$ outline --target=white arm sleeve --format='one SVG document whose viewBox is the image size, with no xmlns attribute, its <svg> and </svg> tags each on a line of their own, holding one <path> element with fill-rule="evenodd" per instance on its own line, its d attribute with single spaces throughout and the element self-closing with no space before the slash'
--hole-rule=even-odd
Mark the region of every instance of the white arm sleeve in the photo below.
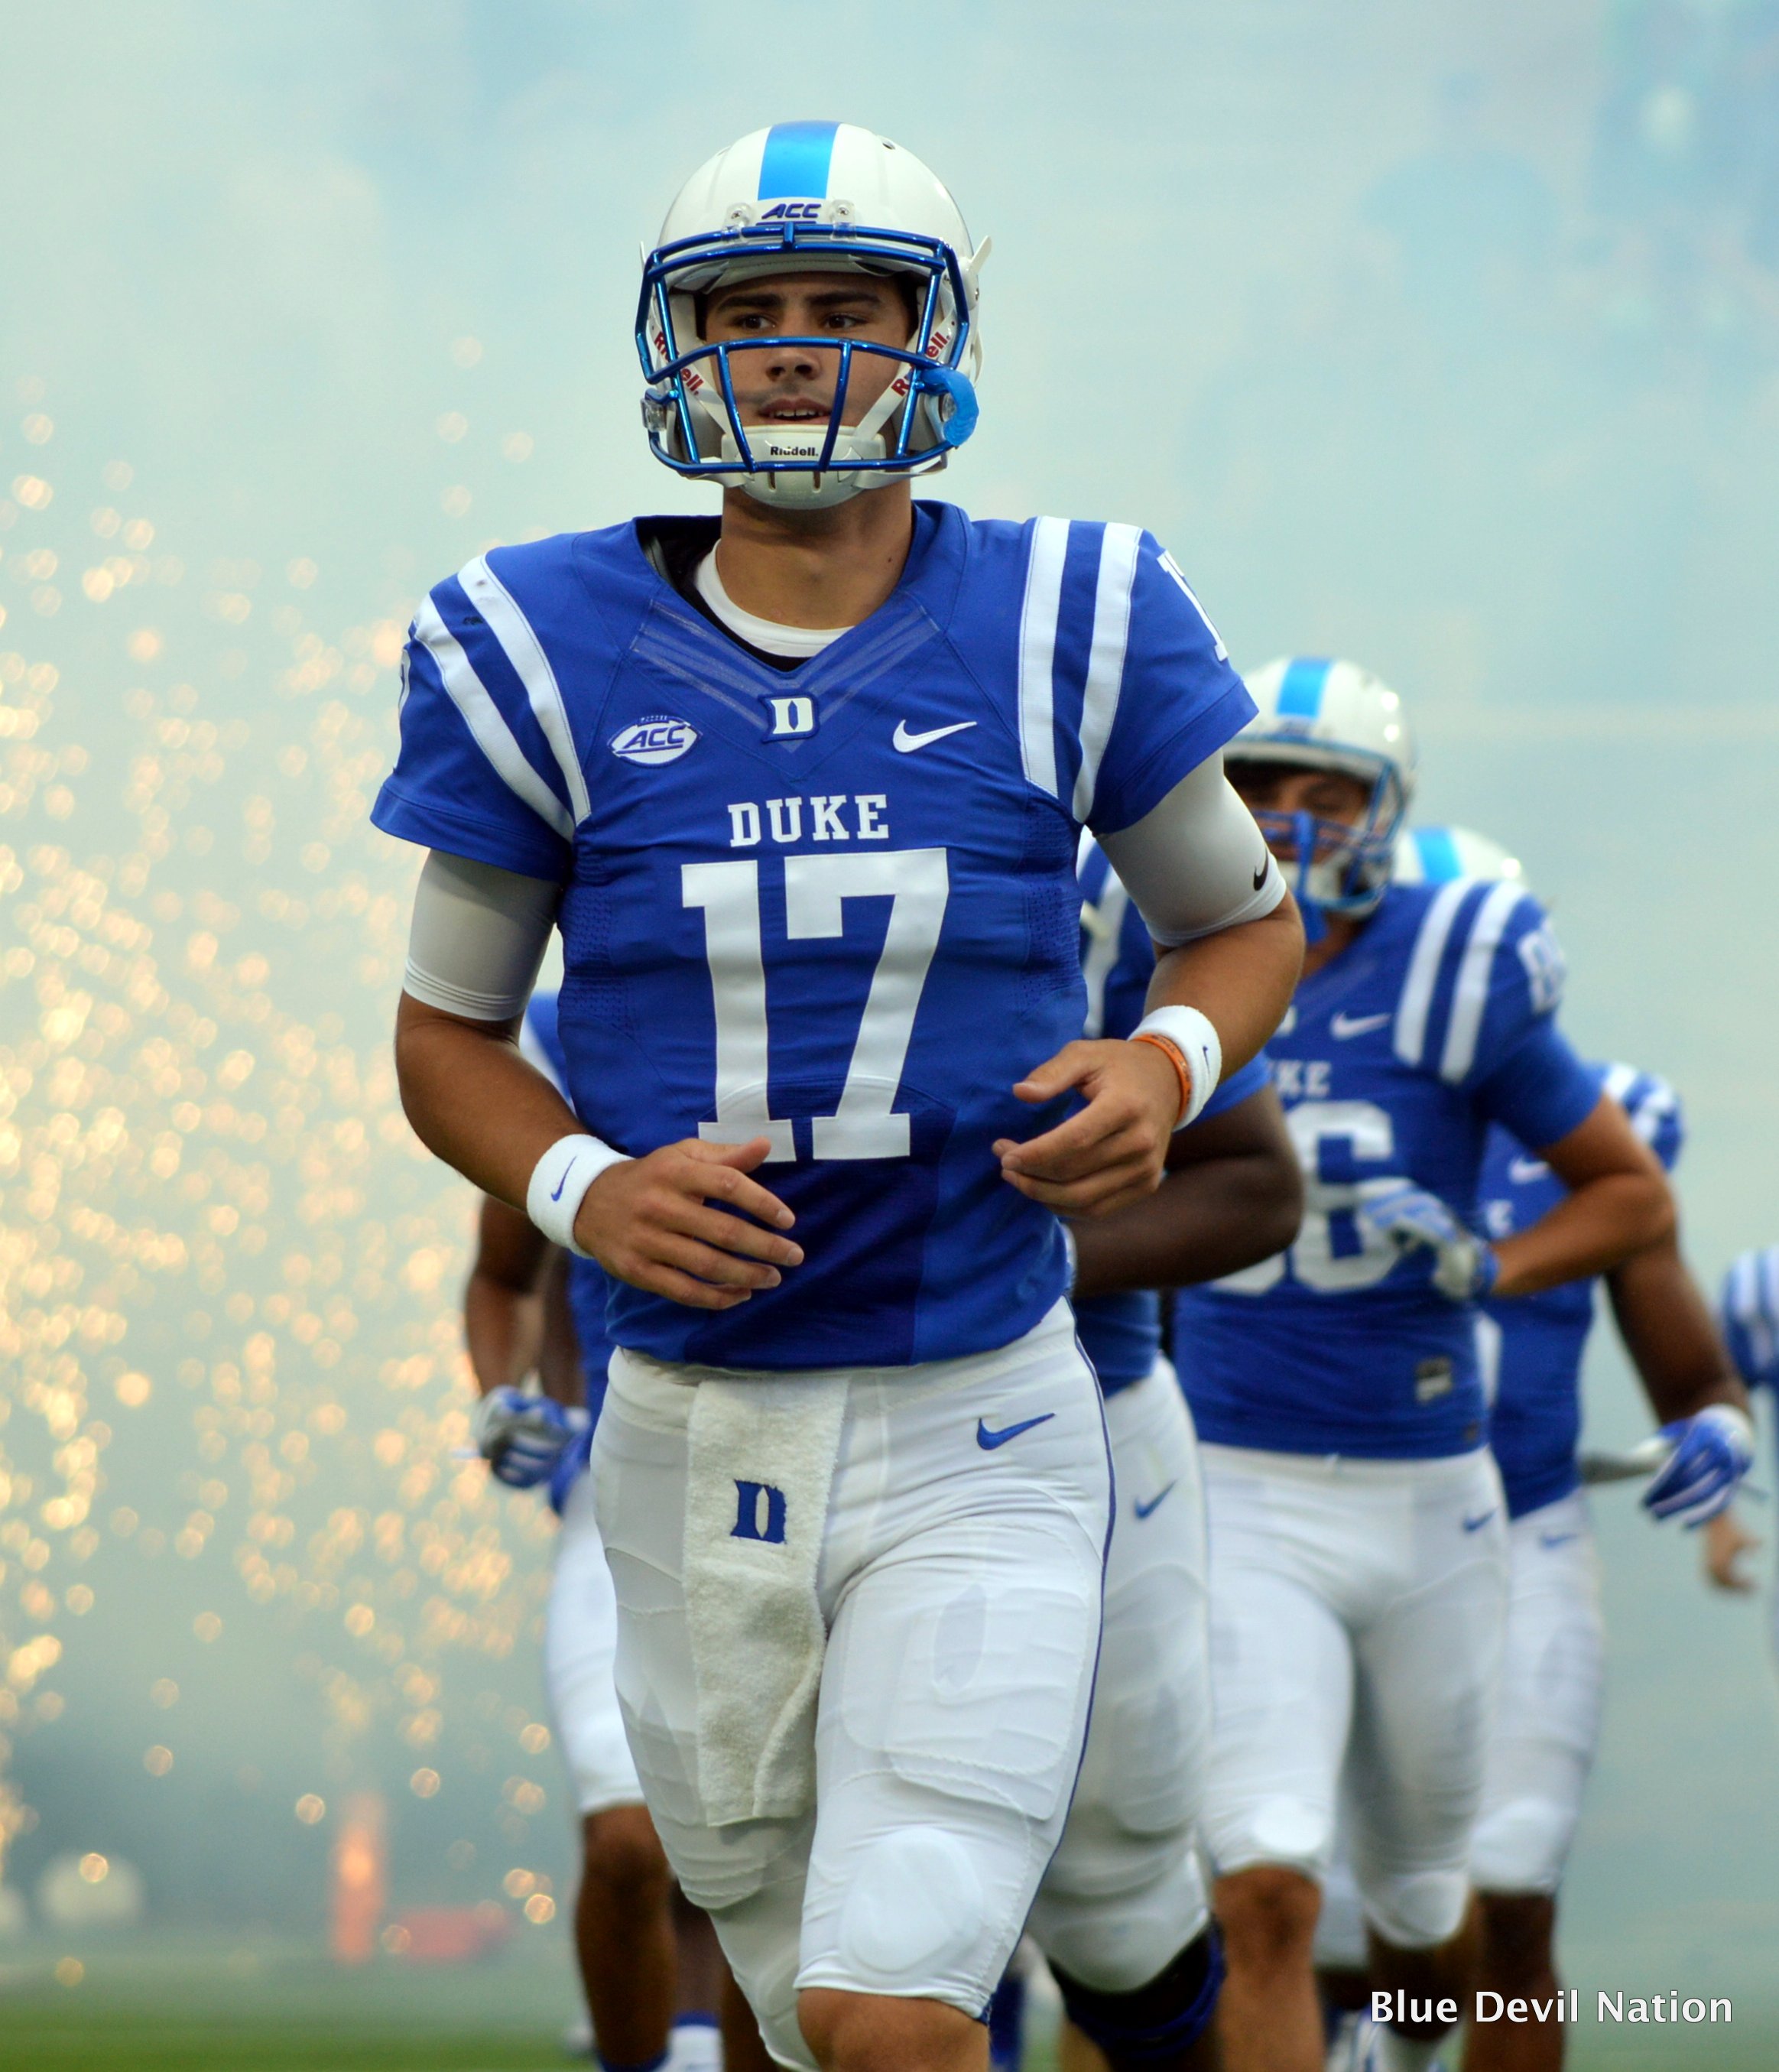
<svg viewBox="0 0 1779 2072">
<path fill-rule="evenodd" d="M 404 989 L 416 999 L 451 1014 L 482 1022 L 505 1022 L 523 1013 L 535 985 L 561 896 L 561 886 L 433 850 L 429 856 L 417 883 Z"/>
<path fill-rule="evenodd" d="M 1155 942 L 1173 948 L 1271 913 L 1285 896 L 1285 883 L 1249 810 L 1225 778 L 1220 750 L 1194 769 L 1143 818 L 1125 829 L 1096 837 L 1113 867 L 1135 902 Z"/>
</svg>

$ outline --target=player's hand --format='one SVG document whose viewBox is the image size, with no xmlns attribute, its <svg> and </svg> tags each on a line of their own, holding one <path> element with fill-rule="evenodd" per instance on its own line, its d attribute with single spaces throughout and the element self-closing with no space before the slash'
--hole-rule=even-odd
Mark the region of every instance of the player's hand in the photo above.
<svg viewBox="0 0 1779 2072">
<path fill-rule="evenodd" d="M 1181 1111 L 1180 1076 L 1168 1058 L 1155 1044 L 1124 1041 L 1075 1041 L 1034 1071 L 1012 1090 L 1021 1100 L 1041 1104 L 1074 1087 L 1083 1094 L 1087 1105 L 1055 1128 L 1025 1143 L 1003 1138 L 992 1146 L 1005 1178 L 1021 1193 L 1065 1215 L 1099 1215 L 1153 1193 L 1161 1182 L 1164 1161 Z"/>
<path fill-rule="evenodd" d="M 1742 1572 L 1739 1564 L 1742 1556 L 1757 1550 L 1762 1543 L 1757 1537 L 1746 1531 L 1732 1509 L 1725 1509 L 1706 1522 L 1703 1532 L 1705 1574 L 1716 1589 L 1744 1595 L 1752 1593 L 1756 1587 L 1754 1579 Z"/>
<path fill-rule="evenodd" d="M 769 1154 L 770 1142 L 763 1137 L 733 1146 L 688 1139 L 610 1167 L 590 1186 L 576 1218 L 575 1241 L 617 1279 L 693 1307 L 717 1310 L 731 1308 L 781 1281 L 781 1269 L 803 1263 L 801 1247 L 774 1232 L 790 1229 L 795 1216 L 781 1200 L 748 1176 Z"/>
<path fill-rule="evenodd" d="M 1454 1303 L 1486 1297 L 1499 1274 L 1494 1252 L 1442 1200 L 1429 1191 L 1404 1182 L 1360 1202 L 1354 1212 L 1362 1228 L 1395 1244 L 1401 1252 L 1423 1248 L 1434 1253 L 1432 1285 Z"/>
<path fill-rule="evenodd" d="M 590 1416 L 581 1431 L 559 1454 L 549 1477 L 547 1496 L 551 1508 L 559 1518 L 562 1514 L 569 1490 L 578 1478 L 589 1467 L 594 1426 Z"/>
<path fill-rule="evenodd" d="M 562 1455 L 591 1424 L 587 1411 L 515 1388 L 502 1386 L 481 1397 L 472 1416 L 472 1431 L 477 1447 L 498 1480 L 514 1489 L 530 1489 L 552 1478 Z"/>
<path fill-rule="evenodd" d="M 1690 1528 L 1707 1523 L 1728 1507 L 1754 1459 L 1754 1435 L 1751 1422 L 1742 1411 L 1729 1404 L 1714 1404 L 1691 1417 L 1663 1426 L 1662 1436 L 1673 1442 L 1674 1452 L 1649 1485 L 1641 1500 L 1643 1507 L 1660 1519 L 1676 1519 Z"/>
</svg>

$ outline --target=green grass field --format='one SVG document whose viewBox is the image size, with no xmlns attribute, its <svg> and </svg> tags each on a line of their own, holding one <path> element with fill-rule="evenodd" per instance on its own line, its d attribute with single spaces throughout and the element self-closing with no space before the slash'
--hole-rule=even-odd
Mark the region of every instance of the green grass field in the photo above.
<svg viewBox="0 0 1779 2072">
<path fill-rule="evenodd" d="M 151 1934 L 88 1947 L 31 1944 L 0 1955 L 0 2062 L 9 2072 L 548 2072 L 565 2064 L 559 2039 L 573 2008 L 565 1944 L 553 1934 L 524 1938 L 498 1959 L 477 1966 L 425 1971 L 388 1960 L 347 1972 L 294 1942 L 243 1944 Z M 1766 2008 L 1716 2030 L 1602 2030 L 1585 2020 L 1576 2033 L 1571 2072 L 1770 2072 L 1779 2062 L 1779 2018 Z M 1027 2056 L 1028 2072 L 1053 2072 L 1049 2037 L 1035 2034 Z M 59 1983 L 55 1967 L 72 1957 L 83 1967 L 78 1984 Z"/>
</svg>

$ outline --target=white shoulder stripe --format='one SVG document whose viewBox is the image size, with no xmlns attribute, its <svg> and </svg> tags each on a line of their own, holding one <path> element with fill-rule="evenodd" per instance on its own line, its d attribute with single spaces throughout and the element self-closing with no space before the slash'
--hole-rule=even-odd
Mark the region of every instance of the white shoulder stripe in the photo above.
<svg viewBox="0 0 1779 2072">
<path fill-rule="evenodd" d="M 1424 917 L 1411 955 L 1399 1005 L 1393 1034 L 1393 1047 L 1398 1058 L 1414 1067 L 1423 1063 L 1429 1013 L 1445 947 L 1458 906 L 1472 886 L 1462 879 L 1451 881 L 1440 889 Z"/>
<path fill-rule="evenodd" d="M 1058 793 L 1054 723 L 1054 662 L 1063 569 L 1068 541 L 1068 520 L 1040 517 L 1033 524 L 1020 631 L 1019 675 L 1020 735 L 1024 774 L 1029 783 L 1054 797 Z"/>
<path fill-rule="evenodd" d="M 565 779 L 576 824 L 589 818 L 591 804 L 557 679 L 528 619 L 480 554 L 459 571 L 458 580 L 474 606 L 479 611 L 523 684 L 531 707 Z"/>
<path fill-rule="evenodd" d="M 446 689 L 491 765 L 507 787 L 565 840 L 573 841 L 575 824 L 570 815 L 528 761 L 461 645 L 446 627 L 429 597 L 416 615 L 414 631 L 437 663 Z"/>
<path fill-rule="evenodd" d="M 1118 709 L 1128 639 L 1132 598 L 1141 535 L 1139 528 L 1126 524 L 1108 523 L 1103 527 L 1089 657 L 1080 726 L 1081 758 L 1072 800 L 1074 819 L 1085 823 L 1091 812 L 1099 768 Z"/>
<path fill-rule="evenodd" d="M 1510 882 L 1495 884 L 1482 902 L 1471 928 L 1457 976 L 1440 1067 L 1440 1076 L 1449 1083 L 1461 1082 L 1472 1069 L 1487 1002 L 1494 956 L 1513 911 L 1530 894 Z"/>
<path fill-rule="evenodd" d="M 1603 1084 L 1603 1091 L 1621 1107 L 1628 1106 L 1628 1098 L 1639 1075 L 1637 1067 L 1622 1063 L 1616 1063 L 1608 1067 Z"/>
</svg>

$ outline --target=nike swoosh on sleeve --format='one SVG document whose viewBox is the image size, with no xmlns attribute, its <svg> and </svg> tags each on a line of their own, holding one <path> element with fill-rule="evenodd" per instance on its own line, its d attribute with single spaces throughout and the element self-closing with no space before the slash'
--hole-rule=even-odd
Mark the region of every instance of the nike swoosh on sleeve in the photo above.
<svg viewBox="0 0 1779 2072">
<path fill-rule="evenodd" d="M 906 721 L 898 721 L 892 738 L 893 746 L 900 753 L 910 753 L 955 733 L 973 728 L 978 723 L 968 721 L 954 723 L 919 733 L 909 733 Z"/>
</svg>

